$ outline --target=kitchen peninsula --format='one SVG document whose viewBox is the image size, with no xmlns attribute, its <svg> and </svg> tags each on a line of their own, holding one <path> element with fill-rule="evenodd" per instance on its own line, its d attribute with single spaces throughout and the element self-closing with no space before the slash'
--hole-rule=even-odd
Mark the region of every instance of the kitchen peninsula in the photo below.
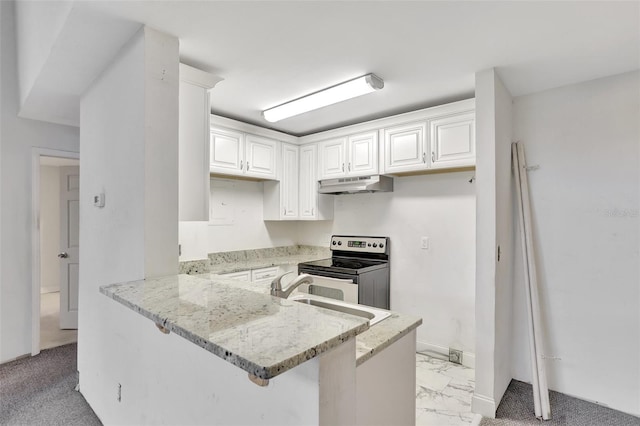
<svg viewBox="0 0 640 426">
<path fill-rule="evenodd" d="M 182 380 L 190 385 L 189 398 L 208 400 L 209 408 L 191 409 L 189 403 L 173 408 L 181 413 L 182 422 L 187 418 L 196 423 L 226 423 L 230 422 L 296 424 L 370 424 L 372 419 L 379 418 L 380 404 L 375 395 L 371 395 L 371 383 L 381 379 L 397 388 L 391 413 L 402 424 L 412 424 L 414 417 L 415 361 L 415 331 L 422 319 L 396 314 L 369 329 L 367 319 L 269 296 L 261 285 L 252 290 L 249 282 L 239 287 L 236 281 L 212 274 L 195 276 L 181 275 L 103 286 L 99 291 L 140 315 L 134 315 L 136 323 L 144 322 L 144 327 L 157 338 L 173 339 L 168 348 L 174 355 L 161 362 L 162 369 L 183 368 Z M 163 377 L 167 379 L 173 374 L 160 374 L 157 380 L 161 388 L 176 392 L 173 383 L 161 383 Z M 154 423 L 160 420 L 152 415 L 142 419 L 140 423 Z M 170 335 L 162 335 L 142 317 L 150 319 L 162 331 Z M 198 348 L 203 348 L 218 357 L 214 357 Z M 384 363 L 398 363 L 383 368 Z"/>
</svg>

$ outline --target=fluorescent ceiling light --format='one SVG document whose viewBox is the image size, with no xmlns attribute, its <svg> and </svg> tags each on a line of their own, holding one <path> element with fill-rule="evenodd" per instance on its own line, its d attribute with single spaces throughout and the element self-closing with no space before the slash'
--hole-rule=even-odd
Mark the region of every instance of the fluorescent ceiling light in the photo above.
<svg viewBox="0 0 640 426">
<path fill-rule="evenodd" d="M 270 122 L 274 122 L 333 104 L 378 90 L 384 87 L 384 81 L 372 73 L 347 81 L 331 87 L 263 111 L 262 113 L 265 119 Z"/>
</svg>

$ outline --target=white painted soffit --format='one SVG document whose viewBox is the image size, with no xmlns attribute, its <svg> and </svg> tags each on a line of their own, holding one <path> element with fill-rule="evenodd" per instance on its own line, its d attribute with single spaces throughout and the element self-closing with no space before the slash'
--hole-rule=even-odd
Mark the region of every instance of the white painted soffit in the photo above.
<svg viewBox="0 0 640 426">
<path fill-rule="evenodd" d="M 90 8 L 80 8 L 74 5 L 69 14 L 39 74 L 30 88 L 25 88 L 27 93 L 23 94 L 24 101 L 18 114 L 22 117 L 79 127 L 79 106 L 81 96 L 114 58 L 119 51 L 141 27 L 140 23 L 124 20 L 100 13 Z"/>
</svg>

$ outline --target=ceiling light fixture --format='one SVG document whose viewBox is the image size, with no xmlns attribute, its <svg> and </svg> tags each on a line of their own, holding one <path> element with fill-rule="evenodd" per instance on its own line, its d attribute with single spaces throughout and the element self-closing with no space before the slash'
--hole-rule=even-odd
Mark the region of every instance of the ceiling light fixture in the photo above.
<svg viewBox="0 0 640 426">
<path fill-rule="evenodd" d="M 380 78 L 373 74 L 367 74 L 308 95 L 266 110 L 262 112 L 263 117 L 270 122 L 276 122 L 297 115 L 369 93 L 384 88 L 384 81 Z"/>
</svg>

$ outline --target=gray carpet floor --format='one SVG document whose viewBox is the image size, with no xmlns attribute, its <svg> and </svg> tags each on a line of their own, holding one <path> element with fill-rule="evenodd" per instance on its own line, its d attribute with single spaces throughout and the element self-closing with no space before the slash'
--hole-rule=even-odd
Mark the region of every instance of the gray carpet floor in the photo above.
<svg viewBox="0 0 640 426">
<path fill-rule="evenodd" d="M 616 411 L 609 408 L 552 391 L 550 393 L 550 401 L 552 413 L 552 420 L 542 422 L 534 417 L 533 406 L 533 393 L 531 385 L 520 381 L 512 380 L 505 393 L 496 413 L 496 419 L 483 418 L 480 424 L 482 426 L 523 426 L 527 425 L 546 426 L 634 426 L 640 426 L 640 418 Z"/>
<path fill-rule="evenodd" d="M 14 361 L 0 366 L 0 425 L 80 425 L 84 426 L 101 425 L 101 423 L 80 393 L 74 390 L 77 383 L 77 366 L 76 362 L 77 344 L 74 343 L 42 351 L 39 355 Z"/>
</svg>

